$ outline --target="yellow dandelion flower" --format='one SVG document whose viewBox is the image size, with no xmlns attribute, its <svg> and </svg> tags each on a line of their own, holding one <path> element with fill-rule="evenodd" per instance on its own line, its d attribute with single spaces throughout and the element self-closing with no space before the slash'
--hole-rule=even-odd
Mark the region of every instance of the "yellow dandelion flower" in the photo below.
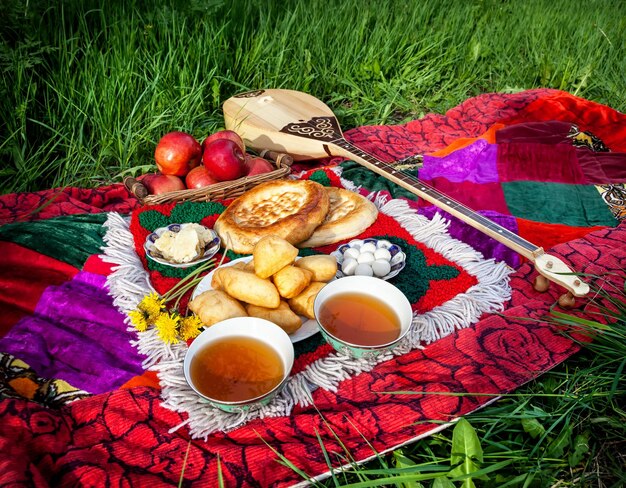
<svg viewBox="0 0 626 488">
<path fill-rule="evenodd" d="M 180 325 L 180 335 L 183 340 L 191 339 L 197 337 L 200 333 L 200 328 L 203 327 L 203 324 L 199 317 L 195 315 L 192 315 L 187 317 L 182 318 Z"/>
<path fill-rule="evenodd" d="M 178 326 L 181 318 L 176 314 L 161 313 L 156 319 L 154 324 L 157 330 L 158 337 L 166 343 L 174 343 L 178 342 Z"/>
<path fill-rule="evenodd" d="M 129 311 L 128 315 L 130 319 L 131 323 L 136 329 L 136 330 L 140 332 L 144 332 L 148 328 L 148 323 L 146 319 L 145 313 L 140 310 L 134 310 L 130 312 Z"/>
<path fill-rule="evenodd" d="M 153 292 L 146 296 L 141 301 L 138 306 L 139 309 L 147 314 L 150 321 L 155 321 L 161 312 L 165 305 L 165 301 L 158 294 Z"/>
</svg>

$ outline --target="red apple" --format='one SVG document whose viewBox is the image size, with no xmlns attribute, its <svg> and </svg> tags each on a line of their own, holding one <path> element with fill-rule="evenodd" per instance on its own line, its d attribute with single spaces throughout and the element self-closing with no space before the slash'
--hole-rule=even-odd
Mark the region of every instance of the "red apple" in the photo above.
<svg viewBox="0 0 626 488">
<path fill-rule="evenodd" d="M 249 158 L 246 158 L 245 162 L 246 170 L 246 175 L 249 176 L 266 173 L 272 171 L 276 169 L 270 162 L 263 158 L 259 157 L 253 157 Z"/>
<path fill-rule="evenodd" d="M 192 189 L 202 188 L 219 182 L 208 172 L 205 166 L 197 166 L 190 171 L 186 176 L 185 181 L 187 188 Z"/>
<path fill-rule="evenodd" d="M 202 152 L 202 146 L 189 134 L 184 132 L 176 131 L 165 134 L 157 145 L 155 152 L 156 165 L 161 173 L 169 175 L 182 176 L 186 175 L 191 169 L 199 165 Z"/>
<path fill-rule="evenodd" d="M 213 177 L 219 181 L 224 181 L 233 180 L 241 177 L 245 174 L 244 153 L 238 144 L 231 140 L 227 139 L 217 139 L 207 145 L 203 154 L 202 160 L 207 170 Z"/>
<path fill-rule="evenodd" d="M 226 139 L 231 140 L 236 143 L 241 149 L 245 154 L 245 144 L 242 139 L 235 131 L 229 130 L 224 130 L 216 132 L 210 135 L 203 141 L 202 146 L 203 152 L 205 151 L 207 146 L 214 141 L 221 139 Z"/>
<path fill-rule="evenodd" d="M 185 185 L 181 179 L 177 176 L 157 173 L 158 174 L 148 174 L 143 176 L 140 180 L 146 187 L 149 193 L 156 195 L 172 191 L 182 190 L 186 189 Z"/>
</svg>

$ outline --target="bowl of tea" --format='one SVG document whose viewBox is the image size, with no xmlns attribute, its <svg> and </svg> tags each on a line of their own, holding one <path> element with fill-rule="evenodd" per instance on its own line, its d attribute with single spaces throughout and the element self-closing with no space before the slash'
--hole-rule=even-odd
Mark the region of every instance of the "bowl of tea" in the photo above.
<svg viewBox="0 0 626 488">
<path fill-rule="evenodd" d="M 285 331 L 270 321 L 253 317 L 240 317 L 221 321 L 204 330 L 191 344 L 186 354 L 183 365 L 186 381 L 195 392 L 214 406 L 229 412 L 240 412 L 259 406 L 268 404 L 283 387 L 292 369 L 294 358 L 293 344 Z"/>
<path fill-rule="evenodd" d="M 357 358 L 364 357 L 374 357 L 395 347 L 410 331 L 413 315 L 411 305 L 405 295 L 396 287 L 390 283 L 374 277 L 362 276 L 348 276 L 329 283 L 321 289 L 314 301 L 314 313 L 324 338 L 336 350 Z"/>
</svg>

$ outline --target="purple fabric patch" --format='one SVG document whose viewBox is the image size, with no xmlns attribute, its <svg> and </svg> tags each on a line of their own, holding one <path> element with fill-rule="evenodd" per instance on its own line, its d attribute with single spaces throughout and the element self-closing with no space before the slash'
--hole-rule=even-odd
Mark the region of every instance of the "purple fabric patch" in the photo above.
<svg viewBox="0 0 626 488">
<path fill-rule="evenodd" d="M 521 265 L 520 255 L 492 238 L 488 238 L 485 234 L 463 222 L 459 219 L 444 211 L 434 206 L 418 207 L 418 213 L 432 220 L 435 213 L 440 213 L 445 219 L 451 221 L 447 231 L 452 237 L 468 244 L 483 255 L 485 259 L 495 258 L 498 261 L 503 261 L 515 269 Z M 508 216 L 492 211 L 480 211 L 479 214 L 488 218 L 503 227 L 517 234 L 518 230 L 516 219 L 512 216 Z"/>
<path fill-rule="evenodd" d="M 423 167 L 419 169 L 419 178 L 423 180 L 432 180 L 437 177 L 443 177 L 452 182 L 458 182 L 465 181 L 475 183 L 488 183 L 499 182 L 496 160 L 497 156 L 497 146 L 493 145 L 482 139 L 478 139 L 476 142 L 455 151 L 445 157 L 437 157 L 425 155 L 423 161 Z"/>
<path fill-rule="evenodd" d="M 129 344 L 130 336 L 122 314 L 115 308 L 106 288 L 106 276 L 84 272 L 78 273 L 73 279 L 59 286 L 48 287 L 41 296 L 33 315 L 22 318 L 0 341 L 0 351 L 7 352 L 24 361 L 42 377 L 63 379 L 73 386 L 95 394 L 111 391 L 118 388 L 134 376 L 143 374 L 140 354 Z"/>
</svg>

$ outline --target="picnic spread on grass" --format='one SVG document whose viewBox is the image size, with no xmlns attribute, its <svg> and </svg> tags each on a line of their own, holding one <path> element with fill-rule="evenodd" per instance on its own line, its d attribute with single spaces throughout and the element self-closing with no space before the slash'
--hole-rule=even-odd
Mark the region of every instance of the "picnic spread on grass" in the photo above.
<svg viewBox="0 0 626 488">
<path fill-rule="evenodd" d="M 293 118 L 288 97 L 298 92 L 261 90 L 233 97 L 223 106 L 227 126 L 259 146 L 296 160 L 275 179 L 295 187 L 323 188 L 322 193 L 359 195 L 375 205 L 374 218 L 358 233 L 331 243 L 312 240 L 289 259 L 295 270 L 306 257 L 332 255 L 352 241 L 384 243 L 382 255 L 401 252 L 402 260 L 395 273 L 383 266 L 380 273 L 408 299 L 412 316 L 409 332 L 396 347 L 372 356 L 355 356 L 334 348 L 308 316 L 300 336 L 293 338 L 293 365 L 281 389 L 268 403 L 230 412 L 207 402 L 187 383 L 182 366 L 193 339 L 164 341 L 154 326 L 137 331 L 128 317 L 151 292 L 163 296 L 200 266 L 171 267 L 146 254 L 148 236 L 173 224 L 198 224 L 218 231 L 235 196 L 142 202 L 121 183 L 93 188 L 66 188 L 0 196 L 0 481 L 20 484 L 130 484 L 177 485 L 182 480 L 215 487 L 221 478 L 226 486 L 289 486 L 328 474 L 329 469 L 364 461 L 438 431 L 544 373 L 576 353 L 588 338 L 541 320 L 558 301 L 576 315 L 585 307 L 590 285 L 609 283 L 623 290 L 626 265 L 626 116 L 610 108 L 555 89 L 535 89 L 512 94 L 486 94 L 471 98 L 443 115 L 431 114 L 403 125 L 356 127 L 343 133 L 325 104 L 306 95 L 308 119 Z M 249 264 L 252 247 L 234 253 L 223 233 L 222 246 L 212 256 L 222 269 Z M 253 102 L 270 107 L 270 116 L 241 112 Z M 179 303 L 184 310 L 195 291 L 189 289 Z M 275 109 L 284 94 L 287 108 Z"/>
</svg>

